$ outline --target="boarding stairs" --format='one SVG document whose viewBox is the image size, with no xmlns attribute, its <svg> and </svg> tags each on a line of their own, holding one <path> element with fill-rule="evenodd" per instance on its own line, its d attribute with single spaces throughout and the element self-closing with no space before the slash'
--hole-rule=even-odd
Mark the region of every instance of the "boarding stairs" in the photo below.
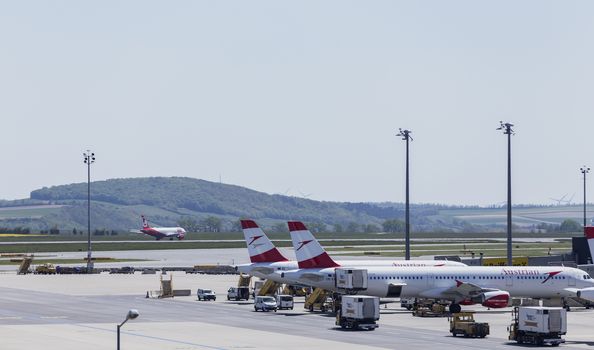
<svg viewBox="0 0 594 350">
<path fill-rule="evenodd" d="M 277 294 L 279 289 L 281 285 L 281 283 L 276 282 L 272 280 L 268 279 L 262 286 L 258 292 L 258 296 L 266 296 L 270 295 L 271 296 Z"/>
</svg>

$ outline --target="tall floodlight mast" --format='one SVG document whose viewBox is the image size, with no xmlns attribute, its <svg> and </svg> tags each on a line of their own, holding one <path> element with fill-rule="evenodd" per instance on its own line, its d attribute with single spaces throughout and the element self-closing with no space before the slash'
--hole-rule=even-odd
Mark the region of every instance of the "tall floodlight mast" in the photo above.
<svg viewBox="0 0 594 350">
<path fill-rule="evenodd" d="M 87 273 L 92 273 L 93 265 L 91 257 L 92 253 L 91 240 L 90 207 L 90 170 L 91 166 L 95 161 L 95 157 L 94 153 L 88 150 L 83 154 L 84 158 L 84 162 L 87 166 L 88 173 L 87 194 L 87 204 L 88 210 L 87 214 L 88 218 L 87 223 L 88 243 L 87 266 Z"/>
<path fill-rule="evenodd" d="M 588 172 L 589 174 L 590 168 L 584 165 L 580 170 L 583 175 L 583 227 L 585 228 L 587 224 L 586 214 L 586 202 L 587 204 L 586 197 L 586 176 Z"/>
<path fill-rule="evenodd" d="M 507 262 L 508 266 L 513 266 L 512 255 L 512 212 L 511 189 L 511 137 L 514 133 L 512 128 L 513 124 L 508 123 L 504 123 L 500 120 L 500 127 L 496 130 L 503 130 L 503 132 L 508 138 L 508 143 L 507 176 Z"/>
<path fill-rule="evenodd" d="M 409 142 L 412 141 L 411 132 L 410 130 L 402 130 L 400 127 L 399 132 L 396 136 L 402 137 L 402 140 L 406 140 L 406 183 L 405 216 L 405 260 L 410 260 L 410 210 L 409 206 L 410 202 L 409 193 Z"/>
</svg>

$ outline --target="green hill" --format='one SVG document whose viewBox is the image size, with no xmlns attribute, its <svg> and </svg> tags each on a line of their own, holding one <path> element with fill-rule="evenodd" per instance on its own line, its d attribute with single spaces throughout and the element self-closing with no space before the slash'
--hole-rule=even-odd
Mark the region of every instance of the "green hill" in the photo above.
<svg viewBox="0 0 594 350">
<path fill-rule="evenodd" d="M 353 203 L 320 201 L 280 195 L 272 195 L 237 186 L 181 177 L 153 177 L 145 178 L 113 179 L 91 183 L 92 203 L 92 229 L 123 230 L 140 227 L 140 214 L 146 215 L 153 224 L 161 226 L 181 225 L 191 230 L 238 231 L 238 218 L 254 218 L 265 228 L 278 231 L 286 229 L 286 220 L 300 220 L 310 224 L 313 231 L 379 232 L 385 219 L 404 219 L 404 206 L 400 203 Z M 85 230 L 87 220 L 87 183 L 78 183 L 44 188 L 32 191 L 29 199 L 10 201 L 0 201 L 0 228 L 26 227 L 34 231 L 56 227 L 62 231 Z M 505 227 L 505 208 L 482 208 L 475 206 L 450 206 L 434 204 L 412 204 L 411 209 L 411 224 L 414 231 L 467 232 L 502 231 Z M 538 230 L 538 225 L 558 226 L 564 219 L 572 219 L 579 222 L 580 209 L 576 206 L 520 206 L 514 209 L 514 224 L 523 230 Z"/>
<path fill-rule="evenodd" d="M 200 220 L 210 217 L 217 217 L 223 219 L 223 228 L 229 230 L 239 218 L 251 218 L 261 221 L 266 225 L 289 220 L 300 220 L 312 223 L 322 223 L 327 225 L 340 224 L 347 225 L 352 222 L 379 226 L 387 218 L 402 217 L 402 210 L 394 207 L 382 207 L 374 204 L 325 202 L 279 195 L 271 195 L 242 187 L 189 178 L 175 177 L 168 178 L 155 177 L 151 178 L 116 179 L 92 182 L 92 221 L 94 227 L 114 229 L 125 229 L 139 226 L 139 214 L 146 214 L 153 223 L 160 225 L 176 225 L 180 219 L 189 218 Z M 60 209 L 42 217 L 48 226 L 84 227 L 86 222 L 86 205 L 87 191 L 86 182 L 40 189 L 31 192 L 31 200 L 61 205 Z"/>
</svg>

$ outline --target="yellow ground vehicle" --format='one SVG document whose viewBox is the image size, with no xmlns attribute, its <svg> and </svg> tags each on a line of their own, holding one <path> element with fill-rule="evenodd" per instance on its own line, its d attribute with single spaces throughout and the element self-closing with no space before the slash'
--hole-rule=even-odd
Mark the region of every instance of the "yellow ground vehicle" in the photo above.
<svg viewBox="0 0 594 350">
<path fill-rule="evenodd" d="M 321 288 L 315 288 L 313 292 L 308 296 L 306 298 L 304 305 L 304 309 L 308 310 L 311 312 L 316 311 L 320 311 L 325 312 L 331 309 L 328 304 L 329 300 L 328 301 L 330 292 L 325 290 Z"/>
<path fill-rule="evenodd" d="M 37 274 L 56 274 L 56 269 L 54 265 L 49 263 L 45 263 L 47 264 L 42 264 L 37 266 L 35 269 L 34 273 Z"/>
<path fill-rule="evenodd" d="M 489 333 L 489 323 L 479 323 L 474 320 L 474 314 L 471 312 L 461 312 L 453 314 L 449 319 L 450 323 L 450 331 L 454 337 L 459 334 L 465 337 L 478 337 L 482 338 L 486 337 Z"/>
<path fill-rule="evenodd" d="M 444 317 L 450 315 L 446 307 L 441 304 L 436 303 L 432 304 L 424 304 L 414 305 L 412 312 L 413 316 L 422 317 Z"/>
</svg>

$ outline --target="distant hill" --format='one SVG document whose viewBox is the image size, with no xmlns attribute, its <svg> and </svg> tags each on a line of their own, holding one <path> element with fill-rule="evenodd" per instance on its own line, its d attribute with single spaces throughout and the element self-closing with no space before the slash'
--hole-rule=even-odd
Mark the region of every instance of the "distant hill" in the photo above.
<svg viewBox="0 0 594 350">
<path fill-rule="evenodd" d="M 92 227 L 111 230 L 126 230 L 139 227 L 141 214 L 146 215 L 154 225 L 177 225 L 180 221 L 188 225 L 198 222 L 217 221 L 222 231 L 238 230 L 238 218 L 254 218 L 265 228 L 278 230 L 285 229 L 287 220 L 299 220 L 307 222 L 317 229 L 331 231 L 338 228 L 347 231 L 380 231 L 384 221 L 390 219 L 404 219 L 404 206 L 400 203 L 357 203 L 318 201 L 290 196 L 272 195 L 238 186 L 182 177 L 151 177 L 146 178 L 111 179 L 92 183 Z M 45 230 L 56 227 L 62 230 L 85 229 L 87 217 L 86 201 L 87 197 L 86 182 L 42 188 L 32 191 L 29 199 L 13 201 L 0 201 L 0 227 L 28 227 L 34 230 Z M 433 204 L 416 204 L 411 206 L 411 222 L 415 231 L 475 231 L 502 230 L 505 225 L 505 208 L 481 208 L 474 206 L 449 206 Z M 526 206 L 514 210 L 514 223 L 528 229 L 538 224 L 555 225 L 566 219 L 579 217 L 579 208 L 572 206 Z"/>
<path fill-rule="evenodd" d="M 280 195 L 272 195 L 237 186 L 181 177 L 152 177 L 150 178 L 116 179 L 92 182 L 93 218 L 93 226 L 117 229 L 125 229 L 138 226 L 139 214 L 145 214 L 155 223 L 162 225 L 176 225 L 181 218 L 190 217 L 199 220 L 210 216 L 219 217 L 224 221 L 224 228 L 231 229 L 234 222 L 241 218 L 253 218 L 269 225 L 276 221 L 299 220 L 329 225 L 354 223 L 380 226 L 385 219 L 403 217 L 402 208 L 365 203 L 343 203 L 319 201 Z M 45 218 L 49 226 L 58 224 L 84 228 L 86 221 L 86 205 L 87 191 L 86 182 L 40 189 L 31 192 L 31 201 L 64 205 L 59 212 L 52 213 Z"/>
</svg>

